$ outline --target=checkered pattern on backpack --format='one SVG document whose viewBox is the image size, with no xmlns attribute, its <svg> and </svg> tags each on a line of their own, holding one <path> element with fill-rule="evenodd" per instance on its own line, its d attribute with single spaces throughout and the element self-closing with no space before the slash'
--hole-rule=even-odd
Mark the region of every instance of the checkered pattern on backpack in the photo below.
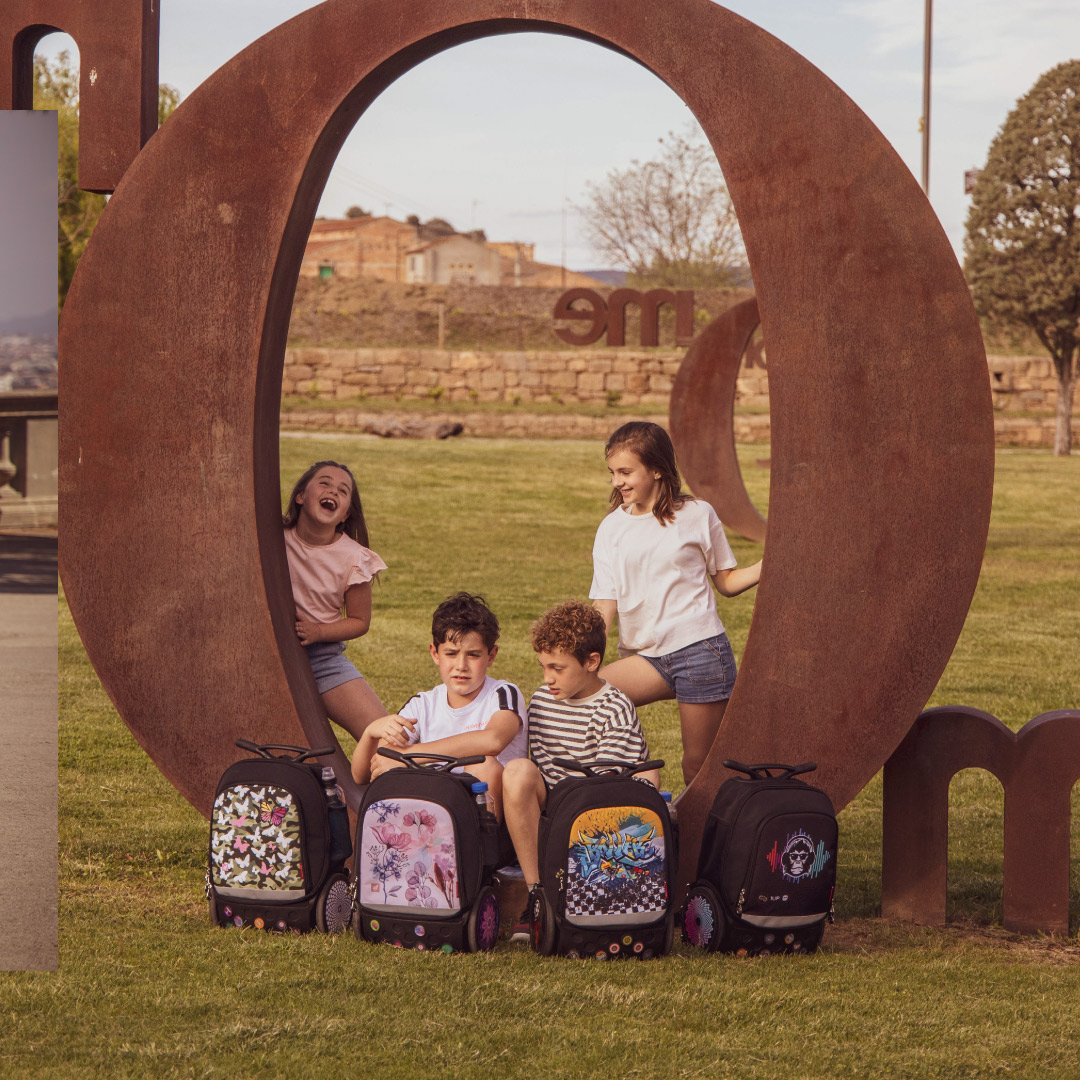
<svg viewBox="0 0 1080 1080">
<path fill-rule="evenodd" d="M 668 900 L 666 883 L 662 878 L 658 880 L 646 880 L 622 883 L 598 883 L 571 880 L 568 884 L 566 896 L 566 914 L 572 916 L 588 916 L 639 913 L 664 910 Z"/>
</svg>

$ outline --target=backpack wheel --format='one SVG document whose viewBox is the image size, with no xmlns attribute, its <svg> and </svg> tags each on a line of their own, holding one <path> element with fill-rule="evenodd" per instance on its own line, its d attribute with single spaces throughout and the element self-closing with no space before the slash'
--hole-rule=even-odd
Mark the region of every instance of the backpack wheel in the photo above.
<svg viewBox="0 0 1080 1080">
<path fill-rule="evenodd" d="M 498 903 L 493 889 L 485 885 L 480 892 L 469 914 L 466 926 L 467 947 L 470 952 L 489 951 L 495 947 L 498 939 L 500 924 L 500 915 Z"/>
<path fill-rule="evenodd" d="M 700 884 L 692 887 L 688 892 L 682 914 L 682 935 L 685 942 L 696 948 L 700 948 L 708 952 L 715 951 L 723 935 L 724 927 L 724 918 L 717 893 L 710 885 Z"/>
<path fill-rule="evenodd" d="M 319 930 L 326 933 L 341 933 L 348 928 L 352 919 L 352 902 L 349 892 L 347 878 L 342 874 L 333 874 L 328 880 L 318 894 L 315 911 L 316 923 Z"/>
<path fill-rule="evenodd" d="M 541 955 L 548 956 L 554 952 L 555 946 L 556 930 L 554 912 L 542 888 L 538 885 L 534 887 L 530 895 L 530 901 L 532 909 L 531 943 L 534 950 Z"/>
</svg>

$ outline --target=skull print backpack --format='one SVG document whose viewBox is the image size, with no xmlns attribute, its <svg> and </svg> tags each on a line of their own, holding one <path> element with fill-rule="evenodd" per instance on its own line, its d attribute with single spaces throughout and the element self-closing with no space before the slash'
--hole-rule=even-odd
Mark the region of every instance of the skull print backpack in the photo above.
<svg viewBox="0 0 1080 1080">
<path fill-rule="evenodd" d="M 743 764 L 725 759 L 724 767 L 747 775 L 730 779 L 720 786 L 704 827 L 696 880 L 689 885 L 682 914 L 683 939 L 691 945 L 709 951 L 733 952 L 739 955 L 815 951 L 821 940 L 827 918 L 831 921 L 838 833 L 834 809 L 827 795 L 795 777 L 815 769 L 817 765 Z"/>
</svg>

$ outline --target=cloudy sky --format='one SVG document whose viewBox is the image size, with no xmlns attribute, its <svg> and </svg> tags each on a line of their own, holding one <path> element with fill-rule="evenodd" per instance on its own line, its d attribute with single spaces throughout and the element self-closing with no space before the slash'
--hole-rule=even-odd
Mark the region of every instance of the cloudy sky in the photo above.
<svg viewBox="0 0 1080 1080">
<path fill-rule="evenodd" d="M 0 112 L 0 323 L 16 318 L 40 315 L 56 309 L 56 208 L 57 128 L 55 113 Z"/>
<path fill-rule="evenodd" d="M 460 229 L 484 227 L 490 239 L 535 241 L 538 258 L 558 263 L 565 245 L 568 265 L 578 269 L 597 268 L 574 207 L 585 199 L 587 182 L 601 181 L 609 170 L 654 155 L 657 137 L 693 122 L 687 108 L 661 82 L 632 62 L 593 45 L 546 35 L 522 35 L 485 40 L 456 48 L 419 66 L 387 90 L 356 126 L 327 185 L 320 213 L 338 217 L 352 204 L 401 218 L 411 213 L 445 217 Z M 931 201 L 956 249 L 960 248 L 968 202 L 963 193 L 963 170 L 983 164 L 990 142 L 1011 107 L 1045 69 L 1080 55 L 1080 0 L 939 0 L 934 4 Z M 809 59 L 853 98 L 892 143 L 916 176 L 920 176 L 924 0 L 732 0 L 727 6 L 769 31 Z M 169 0 L 162 7 L 160 78 L 186 95 L 236 52 L 281 22 L 313 4 L 295 0 Z M 64 42 L 54 35 L 41 48 L 55 52 Z"/>
</svg>

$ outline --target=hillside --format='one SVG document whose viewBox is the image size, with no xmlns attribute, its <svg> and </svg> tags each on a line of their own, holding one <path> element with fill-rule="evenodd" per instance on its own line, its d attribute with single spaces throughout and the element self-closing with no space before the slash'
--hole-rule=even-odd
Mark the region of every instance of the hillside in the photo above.
<svg viewBox="0 0 1080 1080">
<path fill-rule="evenodd" d="M 503 286 L 446 286 L 396 283 L 359 278 L 333 278 L 328 281 L 303 277 L 298 283 L 288 341 L 290 347 L 398 347 L 437 346 L 439 303 L 445 305 L 445 347 L 449 349 L 515 350 L 556 349 L 567 347 L 554 333 L 552 311 L 562 288 L 538 289 Z M 695 312 L 698 329 L 736 302 L 752 294 L 747 290 L 703 290 L 695 293 Z M 674 314 L 667 306 L 661 310 L 661 345 L 673 345 Z M 627 314 L 627 345 L 637 344 L 638 316 L 632 307 Z M 605 297 L 613 290 L 604 288 L 596 290 Z"/>
</svg>

